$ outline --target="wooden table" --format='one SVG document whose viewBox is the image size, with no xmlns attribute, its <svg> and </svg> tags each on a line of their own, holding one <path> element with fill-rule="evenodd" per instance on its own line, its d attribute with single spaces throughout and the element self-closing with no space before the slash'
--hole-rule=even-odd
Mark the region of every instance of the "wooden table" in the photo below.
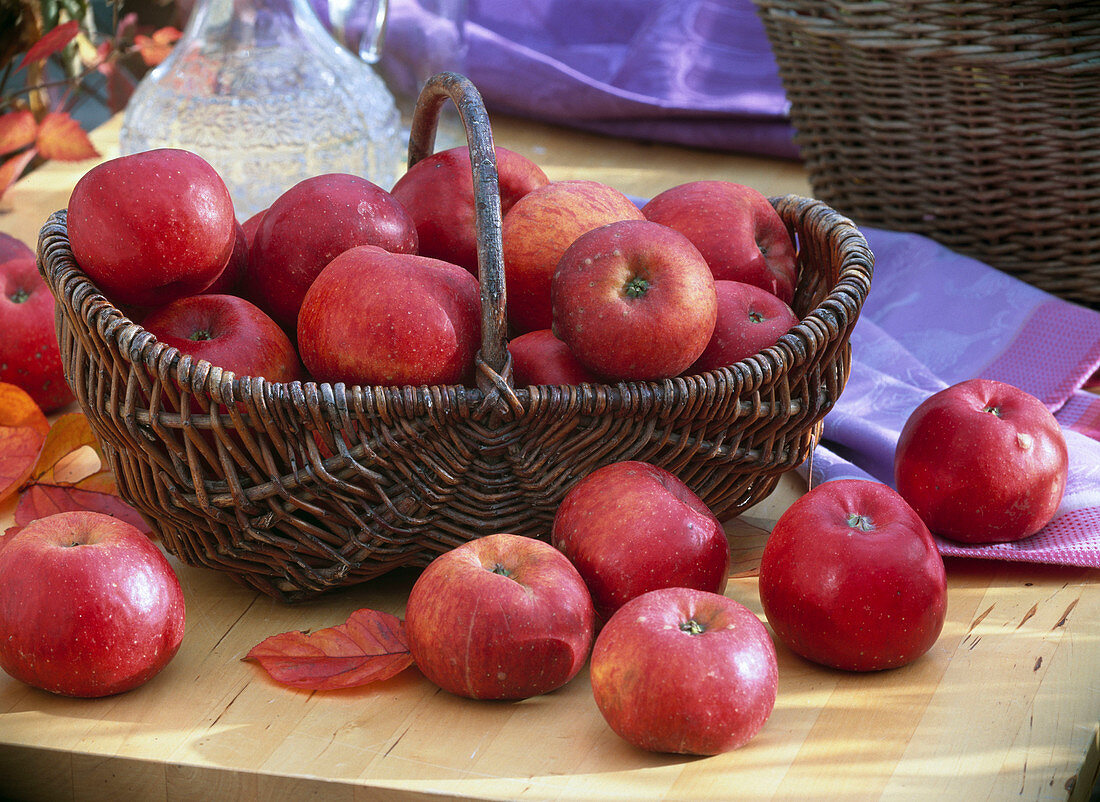
<svg viewBox="0 0 1100 802">
<path fill-rule="evenodd" d="M 95 701 L 53 697 L 0 675 L 0 795 L 26 799 L 257 799 L 266 800 L 554 799 L 817 800 L 907 799 L 930 800 L 1087 799 L 1097 768 L 1100 690 L 1100 576 L 1091 570 L 950 559 L 948 620 L 935 647 L 905 669 L 862 675 L 827 670 L 807 663 L 779 646 L 780 688 L 773 716 L 753 742 L 735 752 L 704 759 L 652 754 L 633 749 L 606 727 L 594 703 L 586 671 L 558 692 L 518 703 L 478 703 L 439 692 L 414 669 L 376 686 L 338 692 L 303 692 L 283 688 L 242 658 L 259 640 L 279 632 L 335 625 L 361 606 L 401 614 L 414 574 L 402 571 L 315 602 L 287 607 L 209 570 L 177 565 L 188 603 L 188 628 L 180 653 L 160 675 L 134 692 Z M 536 159 L 553 178 L 599 179 L 642 197 L 691 178 L 725 178 L 756 186 L 767 194 L 810 193 L 799 165 L 588 136 L 526 122 L 496 119 L 496 141 Z M 92 164 L 47 164 L 0 199 L 0 228 L 34 245 L 38 228 L 52 210 L 64 207 L 75 180 Z M 754 571 L 767 531 L 785 507 L 806 488 L 789 475 L 772 496 L 727 526 L 734 549 L 733 578 L 726 593 L 761 614 Z M 93 133 L 105 158 L 116 153 L 118 119 Z M 13 502 L 0 508 L 0 527 L 10 524 Z"/>
</svg>

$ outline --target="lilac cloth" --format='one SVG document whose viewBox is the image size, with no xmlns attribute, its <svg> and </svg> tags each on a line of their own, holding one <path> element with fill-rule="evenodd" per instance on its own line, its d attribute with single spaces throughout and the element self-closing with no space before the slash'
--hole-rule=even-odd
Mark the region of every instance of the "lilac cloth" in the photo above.
<svg viewBox="0 0 1100 802">
<path fill-rule="evenodd" d="M 823 439 L 812 457 L 811 485 L 839 478 L 873 479 L 893 485 L 893 453 L 903 424 L 915 407 L 932 393 L 968 378 L 981 377 L 1012 383 L 1041 399 L 1061 422 L 1069 451 L 1070 467 L 1066 493 L 1053 521 L 1036 535 L 1015 543 L 972 547 L 937 538 L 942 554 L 1100 567 L 1100 399 L 1080 389 L 1100 365 L 1100 313 L 1058 299 L 983 264 L 916 235 L 864 229 L 877 262 L 871 292 L 852 336 L 853 364 L 850 379 L 835 408 L 826 416 Z"/>
<path fill-rule="evenodd" d="M 788 105 L 771 49 L 751 0 L 469 0 L 465 63 L 447 67 L 468 75 L 478 88 L 490 110 L 612 135 L 785 158 L 798 158 L 788 118 Z M 433 38 L 453 36 L 453 30 L 422 9 L 416 0 L 391 0 L 379 69 L 405 93 L 410 76 L 441 65 Z M 346 39 L 357 42 L 356 20 L 368 15 L 352 13 L 347 22 Z M 311 0 L 323 21 L 329 23 L 329 0 Z M 372 6 L 378 0 L 358 0 L 361 6 Z"/>
</svg>

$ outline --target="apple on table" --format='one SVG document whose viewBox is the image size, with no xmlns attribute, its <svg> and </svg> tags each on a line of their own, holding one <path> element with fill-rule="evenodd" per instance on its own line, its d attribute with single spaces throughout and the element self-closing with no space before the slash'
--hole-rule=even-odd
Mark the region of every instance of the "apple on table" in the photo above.
<svg viewBox="0 0 1100 802">
<path fill-rule="evenodd" d="M 0 552 L 0 667 L 12 677 L 34 687 L 57 694 L 76 697 L 100 697 L 124 692 L 142 685 L 161 671 L 177 653 L 184 635 L 186 616 L 184 595 L 174 569 L 156 545 L 137 528 L 112 516 L 88 511 L 61 512 L 34 521 L 9 537 Z"/>
<path fill-rule="evenodd" d="M 429 680 L 450 693 L 474 699 L 522 699 L 556 690 L 577 675 L 588 657 L 594 630 L 594 607 L 584 582 L 566 557 L 546 542 L 514 534 L 500 533 L 473 539 L 435 558 L 415 581 L 406 605 L 405 629 L 415 664 Z"/>
</svg>

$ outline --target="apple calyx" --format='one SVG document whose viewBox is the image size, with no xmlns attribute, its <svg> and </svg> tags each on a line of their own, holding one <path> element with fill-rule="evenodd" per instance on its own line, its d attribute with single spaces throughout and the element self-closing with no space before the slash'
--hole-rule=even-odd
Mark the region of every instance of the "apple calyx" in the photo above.
<svg viewBox="0 0 1100 802">
<path fill-rule="evenodd" d="M 993 415 L 996 417 L 1001 418 L 1002 416 L 1001 410 L 999 406 L 993 405 L 985 406 L 982 411 Z"/>
<path fill-rule="evenodd" d="M 493 573 L 506 577 L 511 577 L 512 571 L 502 564 L 498 562 L 493 565 L 489 570 Z"/>
<path fill-rule="evenodd" d="M 194 332 L 189 336 L 189 340 L 197 342 L 200 341 L 208 341 L 213 339 L 211 332 L 205 329 L 201 329 Z"/>
<path fill-rule="evenodd" d="M 624 294 L 629 298 L 638 298 L 644 295 L 647 291 L 649 287 L 649 283 L 645 278 L 638 276 L 634 276 L 624 287 Z"/>
<path fill-rule="evenodd" d="M 761 323 L 765 321 L 764 315 L 758 312 L 754 311 L 749 313 L 748 318 L 750 322 L 755 323 Z"/>
<path fill-rule="evenodd" d="M 847 523 L 849 527 L 864 532 L 874 531 L 876 528 L 872 519 L 868 516 L 857 513 L 849 513 L 847 517 Z"/>
<path fill-rule="evenodd" d="M 31 297 L 29 292 L 21 286 L 13 295 L 9 296 L 11 301 L 14 303 L 22 303 L 27 301 Z"/>
<path fill-rule="evenodd" d="M 679 625 L 680 630 L 694 636 L 702 634 L 706 629 L 706 627 L 694 619 L 689 619 L 686 621 L 682 621 Z"/>
</svg>

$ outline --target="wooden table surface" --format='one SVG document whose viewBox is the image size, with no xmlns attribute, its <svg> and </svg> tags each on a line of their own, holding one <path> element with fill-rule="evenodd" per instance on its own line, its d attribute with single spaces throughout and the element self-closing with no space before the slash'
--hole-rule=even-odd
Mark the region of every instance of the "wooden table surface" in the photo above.
<svg viewBox="0 0 1100 802">
<path fill-rule="evenodd" d="M 440 692 L 413 669 L 375 686 L 336 692 L 300 692 L 276 685 L 256 664 L 241 661 L 251 647 L 271 634 L 340 624 L 352 610 L 368 607 L 401 615 L 414 574 L 402 571 L 313 602 L 288 607 L 238 585 L 220 573 L 176 563 L 188 604 L 187 634 L 173 663 L 146 685 L 121 696 L 78 701 L 36 691 L 0 674 L 0 797 L 21 799 L 260 800 L 562 799 L 807 800 L 915 799 L 920 800 L 1086 799 L 1096 774 L 1100 689 L 1100 576 L 1093 570 L 950 559 L 948 618 L 939 640 L 928 654 L 905 668 L 872 674 L 850 674 L 816 667 L 778 645 L 780 682 L 775 712 L 756 738 L 736 752 L 703 759 L 645 753 L 627 745 L 607 727 L 595 706 L 586 670 L 555 693 L 517 703 L 474 702 Z M 553 179 L 591 178 L 643 197 L 692 178 L 722 178 L 754 185 L 767 194 L 810 193 L 804 172 L 797 164 L 621 141 L 505 119 L 494 119 L 496 142 L 535 158 Z M 0 229 L 33 244 L 48 213 L 65 206 L 74 181 L 93 164 L 47 164 L 0 198 Z M 790 474 L 772 496 L 727 526 L 735 554 L 728 594 L 762 616 L 754 571 L 769 526 L 806 487 Z M 92 135 L 105 158 L 117 153 L 117 118 Z M 14 501 L 0 507 L 0 528 L 10 524 Z"/>
</svg>

